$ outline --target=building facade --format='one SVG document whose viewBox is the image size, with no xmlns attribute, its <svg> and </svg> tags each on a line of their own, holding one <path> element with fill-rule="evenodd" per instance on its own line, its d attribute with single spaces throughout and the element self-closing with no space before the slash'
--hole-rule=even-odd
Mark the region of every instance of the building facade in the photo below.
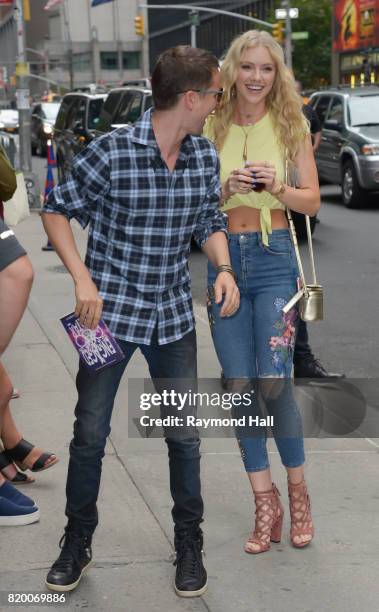
<svg viewBox="0 0 379 612">
<path fill-rule="evenodd" d="M 128 79 L 134 79 L 141 76 L 141 38 L 134 33 L 134 18 L 137 13 L 137 0 L 114 0 L 93 7 L 91 0 L 68 0 L 48 11 L 43 10 L 47 0 L 30 0 L 31 20 L 25 23 L 26 45 L 27 49 L 26 57 L 30 64 L 30 89 L 33 94 L 41 93 L 49 87 L 48 82 L 40 79 L 48 79 L 54 90 L 61 86 L 64 90 L 87 86 L 91 83 L 117 85 Z M 0 14 L 0 67 L 5 66 L 9 84 L 11 84 L 10 76 L 14 74 L 17 55 L 16 24 L 13 7 L 2 7 Z"/>
<path fill-rule="evenodd" d="M 159 10 L 149 9 L 148 13 L 149 23 L 149 50 L 150 66 L 153 66 L 159 54 L 166 48 L 179 44 L 191 44 L 191 27 L 193 18 L 198 24 L 196 28 L 196 46 L 211 50 L 217 57 L 221 58 L 230 44 L 234 37 L 247 30 L 262 27 L 251 22 L 224 15 L 201 12 L 196 16 L 191 16 L 189 11 L 179 10 Z M 273 22 L 273 10 L 278 4 L 278 0 L 223 1 L 207 1 L 190 2 L 190 3 L 242 14 L 266 21 Z M 150 0 L 148 5 L 162 4 L 161 0 Z M 174 0 L 165 0 L 164 4 L 179 4 Z"/>
</svg>

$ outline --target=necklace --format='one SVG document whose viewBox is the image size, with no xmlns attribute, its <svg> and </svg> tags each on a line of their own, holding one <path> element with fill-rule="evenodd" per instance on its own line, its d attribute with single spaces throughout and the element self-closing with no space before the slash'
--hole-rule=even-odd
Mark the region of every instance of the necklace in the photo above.
<svg viewBox="0 0 379 612">
<path fill-rule="evenodd" d="M 245 135 L 245 139 L 242 156 L 245 163 L 247 162 L 248 158 L 247 143 L 249 134 L 253 126 L 253 125 L 250 124 L 249 128 L 247 131 L 244 126 L 241 125 L 240 128 L 241 127 Z"/>
<path fill-rule="evenodd" d="M 262 119 L 266 111 L 264 111 L 264 113 L 260 116 L 253 122 L 251 120 L 247 122 L 246 126 L 250 129 L 246 130 L 244 125 L 240 125 L 245 135 L 245 140 L 243 150 L 243 154 L 242 156 L 245 163 L 247 162 L 248 156 L 247 145 L 248 137 L 252 128 L 257 123 Z M 239 110 L 239 114 L 243 122 L 243 114 Z M 247 119 L 252 116 L 249 114 L 244 114 Z"/>
</svg>

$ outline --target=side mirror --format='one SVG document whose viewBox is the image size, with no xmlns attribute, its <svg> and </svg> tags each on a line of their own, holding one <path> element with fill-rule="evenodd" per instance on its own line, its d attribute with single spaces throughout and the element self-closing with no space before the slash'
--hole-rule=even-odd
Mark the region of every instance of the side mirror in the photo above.
<svg viewBox="0 0 379 612">
<path fill-rule="evenodd" d="M 329 119 L 331 120 L 326 120 L 323 127 L 326 129 L 337 131 L 341 131 L 342 129 L 342 125 L 339 121 L 334 119 Z"/>
</svg>

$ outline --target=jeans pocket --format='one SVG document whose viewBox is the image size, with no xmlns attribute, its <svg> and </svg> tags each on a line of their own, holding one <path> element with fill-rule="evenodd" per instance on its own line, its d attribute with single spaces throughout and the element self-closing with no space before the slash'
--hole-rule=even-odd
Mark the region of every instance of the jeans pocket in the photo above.
<svg viewBox="0 0 379 612">
<path fill-rule="evenodd" d="M 291 244 L 289 240 L 285 239 L 281 240 L 270 241 L 269 245 L 261 245 L 264 252 L 273 255 L 285 256 L 289 256 Z"/>
</svg>

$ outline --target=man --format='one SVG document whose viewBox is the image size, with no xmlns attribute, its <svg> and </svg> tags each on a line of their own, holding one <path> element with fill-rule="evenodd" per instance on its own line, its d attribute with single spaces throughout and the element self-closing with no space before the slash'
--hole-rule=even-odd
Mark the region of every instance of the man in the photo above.
<svg viewBox="0 0 379 612">
<path fill-rule="evenodd" d="M 102 315 L 124 352 L 125 361 L 90 375 L 80 363 L 77 380 L 78 398 L 68 473 L 66 514 L 68 518 L 62 551 L 47 576 L 47 587 L 59 591 L 69 591 L 76 587 L 84 570 L 91 560 L 91 539 L 98 521 L 96 505 L 100 481 L 101 463 L 108 434 L 114 398 L 123 372 L 134 351 L 139 348 L 147 360 L 152 379 L 196 379 L 196 340 L 188 271 L 188 258 L 192 233 L 219 273 L 215 285 L 216 299 L 220 303 L 224 294 L 223 317 L 233 314 L 239 308 L 239 294 L 230 264 L 224 216 L 218 210 L 220 191 L 218 158 L 212 144 L 200 136 L 206 117 L 213 111 L 222 92 L 217 59 L 207 51 L 179 45 L 160 55 L 152 76 L 154 111 L 148 110 L 132 129 L 121 128 L 94 141 L 74 161 L 72 175 L 52 193 L 44 209 L 43 222 L 49 238 L 74 280 L 76 295 L 76 313 L 83 324 L 94 330 Z M 175 590 L 178 595 L 188 597 L 201 595 L 207 587 L 207 576 L 202 560 L 202 530 L 203 503 L 200 491 L 200 467 L 199 440 L 197 436 L 190 439 L 166 439 L 169 453 L 170 485 L 174 504 L 172 512 L 175 528 L 176 569 Z M 73 216 L 84 226 L 89 225 L 89 236 L 85 266 L 79 257 L 69 222 Z"/>
<path fill-rule="evenodd" d="M 299 319 L 298 329 L 294 352 L 294 376 L 297 378 L 316 378 L 320 379 L 337 378 L 344 377 L 341 374 L 327 371 L 321 363 L 313 354 L 310 346 L 307 326 L 306 322 Z M 305 116 L 308 120 L 310 124 L 310 129 L 314 154 L 319 146 L 321 138 L 321 131 L 322 127 L 316 112 L 310 104 L 304 104 L 302 109 Z M 301 83 L 295 80 L 297 94 L 301 95 Z"/>
</svg>

